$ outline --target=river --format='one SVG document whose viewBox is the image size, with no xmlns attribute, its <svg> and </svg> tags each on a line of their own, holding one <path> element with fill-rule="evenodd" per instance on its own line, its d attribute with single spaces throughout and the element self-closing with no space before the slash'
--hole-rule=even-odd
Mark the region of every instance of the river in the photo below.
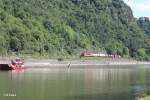
<svg viewBox="0 0 150 100">
<path fill-rule="evenodd" d="M 46 68 L 42 68 L 44 69 L 38 68 L 32 68 L 20 71 L 0 71 L 0 100 L 136 100 L 137 97 L 141 96 L 150 95 L 150 66 L 145 66 L 139 65 L 141 66 L 112 66 L 90 67 L 92 66 L 88 67 L 81 68 L 83 67 L 73 68 L 50 68 L 52 69 Z"/>
</svg>

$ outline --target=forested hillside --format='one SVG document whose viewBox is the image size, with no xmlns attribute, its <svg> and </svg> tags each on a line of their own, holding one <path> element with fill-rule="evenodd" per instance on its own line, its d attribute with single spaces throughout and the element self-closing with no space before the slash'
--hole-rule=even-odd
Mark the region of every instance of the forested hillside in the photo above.
<svg viewBox="0 0 150 100">
<path fill-rule="evenodd" d="M 137 21 L 140 28 L 142 28 L 143 32 L 144 30 L 145 32 L 150 38 L 150 19 L 147 17 L 140 17 Z"/>
<path fill-rule="evenodd" d="M 55 55 L 74 55 L 79 53 L 79 51 L 86 50 L 105 51 L 110 54 L 119 54 L 127 57 L 129 56 L 142 59 L 148 58 L 149 51 L 150 43 L 147 34 L 137 25 L 137 21 L 133 17 L 131 9 L 121 0 L 0 0 L 0 51 L 1 55 L 14 53 L 29 54 L 33 55 L 34 54 L 40 54 L 42 55 L 47 54 L 52 56 Z"/>
</svg>

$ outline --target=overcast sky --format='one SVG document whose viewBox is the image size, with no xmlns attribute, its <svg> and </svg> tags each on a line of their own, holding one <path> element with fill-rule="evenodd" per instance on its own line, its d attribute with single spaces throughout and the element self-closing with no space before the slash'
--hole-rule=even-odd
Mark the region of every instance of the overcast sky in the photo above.
<svg viewBox="0 0 150 100">
<path fill-rule="evenodd" d="M 132 8 L 134 16 L 137 17 L 150 17 L 150 0 L 123 0 Z"/>
</svg>

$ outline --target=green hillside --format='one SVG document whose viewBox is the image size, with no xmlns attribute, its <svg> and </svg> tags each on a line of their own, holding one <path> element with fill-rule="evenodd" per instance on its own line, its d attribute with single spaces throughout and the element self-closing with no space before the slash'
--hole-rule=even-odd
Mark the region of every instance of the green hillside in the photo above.
<svg viewBox="0 0 150 100">
<path fill-rule="evenodd" d="M 55 56 L 58 55 L 74 55 L 79 54 L 80 51 L 86 50 L 105 51 L 110 54 L 119 54 L 125 57 L 129 57 L 128 56 L 140 59 L 140 60 L 144 59 L 148 59 L 148 50 L 146 49 L 150 47 L 149 37 L 145 33 L 137 24 L 137 22 L 134 18 L 131 9 L 121 0 L 0 0 L 0 40 L 1 38 L 0 45 L 0 51 L 1 55 L 8 54 L 16 53 L 23 54 L 29 54 L 33 55 L 35 54 Z"/>
<path fill-rule="evenodd" d="M 137 21 L 140 28 L 144 31 L 145 31 L 145 32 L 150 38 L 150 19 L 147 17 L 140 17 Z"/>
</svg>

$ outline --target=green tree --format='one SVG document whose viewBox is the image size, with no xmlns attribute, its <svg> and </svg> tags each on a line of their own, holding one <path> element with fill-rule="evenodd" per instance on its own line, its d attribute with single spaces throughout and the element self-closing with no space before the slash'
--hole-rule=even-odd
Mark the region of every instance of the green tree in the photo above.
<svg viewBox="0 0 150 100">
<path fill-rule="evenodd" d="M 125 57 L 129 57 L 129 50 L 126 46 L 124 49 L 123 47 L 123 54 Z"/>
<path fill-rule="evenodd" d="M 141 48 L 137 50 L 138 55 L 144 57 L 146 56 L 146 53 L 144 48 Z"/>
<path fill-rule="evenodd" d="M 12 37 L 10 41 L 10 47 L 12 51 L 17 52 L 21 50 L 21 44 L 19 39 L 15 37 Z"/>
</svg>

